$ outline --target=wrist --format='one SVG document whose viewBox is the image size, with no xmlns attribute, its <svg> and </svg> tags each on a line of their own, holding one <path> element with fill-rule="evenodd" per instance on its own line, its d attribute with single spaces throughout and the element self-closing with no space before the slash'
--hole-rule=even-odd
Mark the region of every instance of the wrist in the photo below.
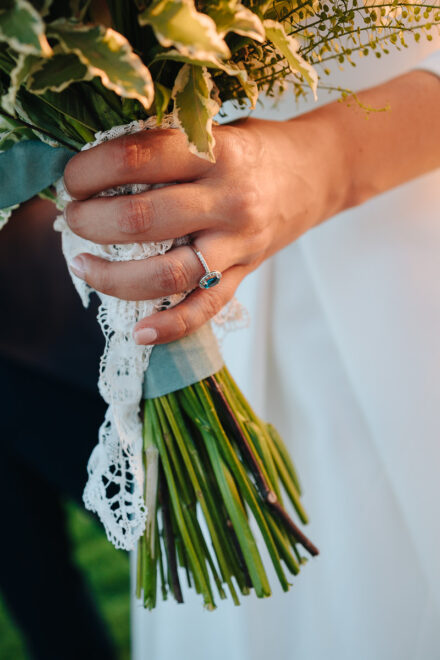
<svg viewBox="0 0 440 660">
<path fill-rule="evenodd" d="M 316 226 L 353 205 L 352 200 L 353 196 L 352 183 L 353 179 L 350 162 L 350 154 L 340 115 L 335 111 L 334 104 L 329 104 L 300 116 L 287 122 L 291 125 L 291 131 L 294 136 L 296 150 L 305 157 L 305 170 L 313 183 L 315 208 L 313 226 Z"/>
</svg>

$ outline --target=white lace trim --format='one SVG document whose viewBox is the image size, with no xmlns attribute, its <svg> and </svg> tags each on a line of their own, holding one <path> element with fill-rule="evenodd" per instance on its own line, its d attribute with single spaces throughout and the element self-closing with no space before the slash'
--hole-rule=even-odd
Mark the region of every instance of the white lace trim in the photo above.
<svg viewBox="0 0 440 660">
<path fill-rule="evenodd" d="M 96 292 L 101 301 L 98 313 L 98 320 L 105 337 L 105 348 L 101 359 L 98 386 L 101 394 L 108 405 L 105 419 L 99 431 L 99 442 L 92 452 L 88 464 L 88 479 L 83 496 L 86 507 L 98 514 L 105 528 L 108 538 L 117 547 L 132 551 L 144 529 L 147 512 L 143 496 L 144 476 L 142 457 L 142 425 L 139 414 L 143 382 L 152 347 L 136 345 L 132 335 L 133 327 L 137 321 L 164 307 L 171 307 L 183 300 L 186 294 L 178 294 L 156 300 L 136 302 L 122 300 Z M 62 249 L 68 265 L 77 254 L 87 252 L 112 261 L 122 261 L 142 259 L 165 253 L 174 246 L 188 243 L 187 237 L 158 242 L 99 246 L 72 233 L 62 215 L 57 217 L 54 228 L 62 233 Z M 155 117 L 145 121 L 137 121 L 95 134 L 95 142 L 84 145 L 84 150 L 119 136 L 157 127 Z M 232 302 L 217 317 L 217 323 L 225 329 L 242 325 L 247 319 L 243 306 Z M 155 187 L 147 184 L 129 184 L 105 191 L 100 196 L 141 193 Z M 72 279 L 84 305 L 88 305 L 91 288 L 71 272 Z M 58 207 L 63 208 L 71 199 L 61 179 L 56 183 Z M 171 116 L 163 121 L 161 128 L 175 128 Z"/>
<path fill-rule="evenodd" d="M 250 323 L 249 311 L 234 296 L 213 318 L 215 334 L 220 346 L 222 345 L 223 340 L 228 333 L 243 328 L 248 327 Z"/>
</svg>

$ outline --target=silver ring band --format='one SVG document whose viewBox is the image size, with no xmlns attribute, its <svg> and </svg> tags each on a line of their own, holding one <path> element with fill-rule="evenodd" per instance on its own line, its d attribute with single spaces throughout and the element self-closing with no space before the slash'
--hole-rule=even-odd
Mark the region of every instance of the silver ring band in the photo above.
<svg viewBox="0 0 440 660">
<path fill-rule="evenodd" d="M 204 257 L 200 251 L 194 245 L 190 245 L 190 246 L 200 262 L 204 269 L 205 273 L 199 281 L 199 287 L 203 289 L 207 289 L 211 288 L 219 283 L 222 277 L 221 271 L 211 271 Z"/>
</svg>

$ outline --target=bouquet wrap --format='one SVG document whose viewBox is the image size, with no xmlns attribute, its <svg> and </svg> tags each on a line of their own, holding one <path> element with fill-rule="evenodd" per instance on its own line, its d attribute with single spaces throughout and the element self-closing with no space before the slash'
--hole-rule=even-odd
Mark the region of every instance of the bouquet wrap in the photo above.
<svg viewBox="0 0 440 660">
<path fill-rule="evenodd" d="M 209 322 L 192 334 L 177 341 L 155 347 L 150 357 L 149 367 L 145 375 L 143 389 L 143 399 L 153 399 L 177 391 L 194 384 L 218 372 L 223 366 L 224 362 L 218 347 L 217 341 Z"/>
</svg>

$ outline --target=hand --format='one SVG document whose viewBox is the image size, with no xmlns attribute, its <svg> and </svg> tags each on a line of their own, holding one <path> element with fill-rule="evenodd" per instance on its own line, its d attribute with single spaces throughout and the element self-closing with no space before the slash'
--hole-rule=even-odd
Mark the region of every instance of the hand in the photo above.
<svg viewBox="0 0 440 660">
<path fill-rule="evenodd" d="M 110 262 L 88 254 L 76 256 L 71 269 L 98 291 L 127 300 L 153 299 L 184 291 L 194 291 L 174 309 L 157 313 L 139 322 L 135 328 L 135 340 L 142 344 L 171 342 L 193 332 L 211 318 L 232 298 L 239 282 L 265 259 L 292 241 L 328 214 L 328 175 L 319 164 L 322 151 L 328 147 L 328 140 L 318 124 L 312 131 L 305 131 L 301 120 L 278 122 L 249 119 L 215 129 L 216 147 L 214 164 L 190 154 L 183 134 L 177 130 L 154 130 L 118 138 L 76 155 L 67 165 L 64 177 L 66 188 L 74 199 L 66 208 L 66 220 L 72 230 L 80 236 L 100 244 L 127 243 L 168 239 L 190 234 L 194 245 L 201 251 L 212 270 L 220 270 L 223 275 L 221 282 L 210 290 L 201 290 L 197 285 L 204 271 L 192 249 L 187 246 L 176 247 L 166 254 L 140 261 Z M 135 182 L 176 184 L 131 196 L 91 198 L 96 193 L 116 185 Z"/>
</svg>

